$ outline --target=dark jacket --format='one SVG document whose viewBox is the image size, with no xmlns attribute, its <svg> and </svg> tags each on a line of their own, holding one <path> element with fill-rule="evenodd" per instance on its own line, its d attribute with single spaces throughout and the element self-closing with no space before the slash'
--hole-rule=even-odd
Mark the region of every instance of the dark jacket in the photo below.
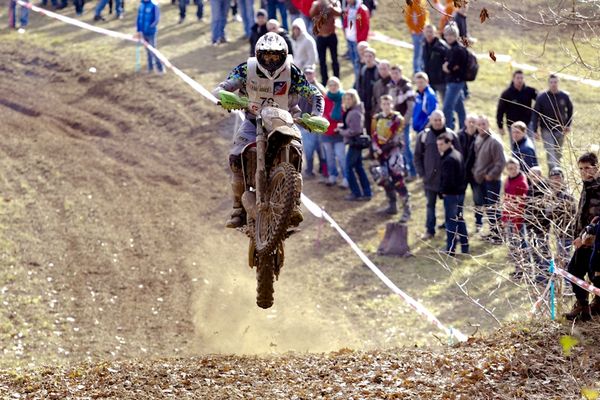
<svg viewBox="0 0 600 400">
<path fill-rule="evenodd" d="M 372 91 L 371 104 L 372 102 L 371 109 L 373 114 L 377 113 L 381 111 L 380 101 L 380 97 L 384 95 L 389 93 L 389 84 L 391 81 L 391 76 L 386 78 L 381 78 L 376 81 L 373 87 Z"/>
<path fill-rule="evenodd" d="M 451 130 L 447 128 L 440 130 L 434 130 L 430 127 L 418 134 L 416 141 L 414 157 L 415 166 L 418 174 L 423 179 L 424 189 L 439 192 L 440 188 L 440 177 L 441 157 L 437 147 L 437 138 L 441 133 L 446 132 L 450 133 L 453 137 L 453 145 L 455 149 L 460 149 L 460 144 L 457 135 Z"/>
<path fill-rule="evenodd" d="M 431 43 L 424 41 L 423 52 L 423 59 L 424 71 L 428 76 L 430 85 L 437 85 L 446 83 L 446 76 L 442 69 L 442 66 L 446 59 L 449 48 L 448 44 L 443 40 L 435 37 Z"/>
<path fill-rule="evenodd" d="M 372 112 L 373 108 L 372 109 L 373 104 L 371 100 L 373 95 L 373 90 L 375 83 L 380 79 L 378 71 L 377 66 L 375 66 L 370 68 L 365 65 L 361 68 L 358 79 L 357 90 L 360 98 L 364 105 L 365 111 L 368 115 Z"/>
<path fill-rule="evenodd" d="M 461 153 L 457 149 L 450 148 L 441 156 L 440 193 L 444 195 L 462 195 L 465 193 L 466 185 L 465 167 Z"/>
<path fill-rule="evenodd" d="M 532 116 L 533 131 L 537 131 L 539 124 L 543 130 L 548 130 L 556 132 L 562 132 L 564 127 L 568 127 L 571 125 L 573 113 L 573 105 L 568 94 L 564 92 L 560 91 L 556 94 L 546 91 L 538 95 L 535 106 L 535 111 Z"/>
<path fill-rule="evenodd" d="M 463 15 L 459 12 L 455 12 L 453 16 L 454 17 L 454 21 L 456 24 L 459 30 L 459 37 L 463 38 L 468 37 L 467 20 L 467 16 Z"/>
<path fill-rule="evenodd" d="M 415 100 L 415 92 L 413 91 L 411 83 L 405 79 L 401 79 L 397 82 L 389 81 L 388 85 L 388 92 L 393 98 L 394 110 L 400 112 L 405 119 L 405 124 L 410 126 L 412 119 Z"/>
<path fill-rule="evenodd" d="M 521 90 L 517 90 L 511 82 L 509 87 L 503 91 L 498 102 L 497 111 L 497 116 L 496 116 L 498 128 L 502 130 L 504 126 L 504 119 L 506 116 L 506 126 L 510 127 L 514 122 L 521 121 L 528 125 L 531 120 L 532 114 L 533 103 L 537 97 L 537 89 L 524 85 Z"/>
<path fill-rule="evenodd" d="M 518 142 L 513 142 L 512 151 L 513 156 L 518 159 L 521 167 L 521 171 L 528 173 L 532 167 L 539 165 L 536 154 L 535 146 L 533 142 L 530 138 L 526 136 Z"/>
<path fill-rule="evenodd" d="M 447 54 L 448 68 L 450 72 L 449 74 L 446 74 L 447 78 L 447 82 L 454 83 L 465 82 L 466 78 L 465 76 L 467 71 L 468 57 L 466 48 L 457 41 L 451 45 L 449 50 Z"/>
<path fill-rule="evenodd" d="M 574 235 L 572 236 L 575 238 L 580 237 L 585 227 L 590 224 L 595 216 L 600 216 L 600 177 L 592 181 L 583 183 L 583 187 L 577 211 Z"/>
<path fill-rule="evenodd" d="M 474 148 L 475 140 L 478 134 L 477 131 L 472 135 L 469 135 L 466 131 L 464 127 L 458 134 L 461 149 L 461 153 L 466 171 L 466 178 L 468 183 L 472 183 L 474 181 L 473 178 L 472 170 L 475 160 L 475 150 Z"/>
<path fill-rule="evenodd" d="M 264 35 L 268 32 L 266 25 L 266 24 L 261 26 L 255 23 L 252 27 L 249 40 L 250 44 L 250 55 L 251 57 L 255 56 L 255 47 L 258 40 Z"/>
<path fill-rule="evenodd" d="M 595 234 L 596 237 L 593 249 L 593 252 L 590 261 L 590 267 L 594 267 L 594 269 L 590 268 L 590 270 L 598 271 L 598 266 L 600 266 L 600 222 L 597 226 Z"/>
</svg>

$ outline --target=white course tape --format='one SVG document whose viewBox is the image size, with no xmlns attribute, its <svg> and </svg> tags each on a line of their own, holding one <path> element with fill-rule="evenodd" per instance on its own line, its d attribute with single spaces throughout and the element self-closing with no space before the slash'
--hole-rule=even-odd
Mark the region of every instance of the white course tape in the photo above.
<svg viewBox="0 0 600 400">
<path fill-rule="evenodd" d="M 448 335 L 449 338 L 463 342 L 467 340 L 466 336 L 456 329 L 446 327 L 428 310 L 424 306 L 401 290 L 370 260 L 340 226 L 320 207 L 306 196 L 302 194 L 301 199 L 306 208 L 316 217 L 328 221 L 332 226 L 342 237 L 350 245 L 353 250 L 372 271 L 387 287 L 406 301 L 415 311 Z M 108 36 L 134 42 L 140 42 L 160 60 L 165 66 L 169 68 L 186 83 L 208 100 L 216 104 L 218 101 L 214 95 L 200 84 L 173 65 L 163 54 L 143 40 L 138 39 L 132 35 L 125 34 L 94 26 L 44 9 L 23 1 L 17 0 L 18 4 L 31 10 L 72 25 Z M 246 118 L 242 112 L 236 111 L 236 116 L 243 121 Z"/>
</svg>

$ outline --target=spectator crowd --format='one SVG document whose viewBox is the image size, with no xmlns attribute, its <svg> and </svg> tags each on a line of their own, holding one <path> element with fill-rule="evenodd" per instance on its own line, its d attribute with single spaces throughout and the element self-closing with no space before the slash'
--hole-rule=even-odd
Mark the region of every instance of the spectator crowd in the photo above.
<svg viewBox="0 0 600 400">
<path fill-rule="evenodd" d="M 527 85 L 523 71 L 517 70 L 498 100 L 495 133 L 488 116 L 468 113 L 466 103 L 470 95 L 469 83 L 477 78 L 478 62 L 468 48 L 468 2 L 455 9 L 453 1 L 433 1 L 441 11 L 438 25 L 431 24 L 428 1 L 415 0 L 404 6 L 405 21 L 414 46 L 411 70 L 377 57 L 377 52 L 368 42 L 370 23 L 377 6 L 376 1 L 346 0 L 341 4 L 336 0 L 264 0 L 255 12 L 253 0 L 210 0 L 212 43 L 217 46 L 227 41 L 225 32 L 229 10 L 241 21 L 251 56 L 259 38 L 268 32 L 275 32 L 284 38 L 295 64 L 325 97 L 325 116 L 331 123 L 325 135 L 317 135 L 302 129 L 305 162 L 304 179 L 318 179 L 327 186 L 338 186 L 349 191 L 345 199 L 350 202 L 367 202 L 373 198 L 372 182 L 383 188 L 388 203 L 379 211 L 385 215 L 395 215 L 402 211 L 399 222 L 406 223 L 412 219 L 411 196 L 422 189 L 427 203 L 422 241 L 432 240 L 440 229 L 445 231 L 446 244 L 442 251 L 450 257 L 471 253 L 470 240 L 475 234 L 492 244 L 508 243 L 514 267 L 513 278 L 546 282 L 551 259 L 579 278 L 587 277 L 600 288 L 600 176 L 597 156 L 591 152 L 580 155 L 578 165 L 583 184 L 579 203 L 571 194 L 562 164 L 563 148 L 572 126 L 573 105 L 568 94 L 560 89 L 559 76 L 549 75 L 547 88 L 542 91 Z M 137 20 L 138 35 L 154 46 L 161 12 L 155 0 L 141 0 Z M 599 296 L 590 303 L 586 291 L 574 285 L 575 305 L 566 318 L 585 320 L 600 313 Z M 344 88 L 340 79 L 340 59 L 346 59 L 352 67 L 352 87 Z M 467 187 L 472 197 L 475 226 L 468 227 L 464 218 Z M 542 140 L 547 162 L 547 173 L 540 167 L 535 140 Z M 113 0 L 98 0 L 93 20 L 103 20 L 102 11 Z M 164 71 L 160 61 L 148 52 L 148 70 Z M 178 0 L 180 23 L 185 21 L 188 0 Z M 124 10 L 123 0 L 114 0 L 115 17 L 122 18 Z M 195 0 L 197 20 L 203 19 L 203 0 Z M 11 26 L 17 26 L 15 2 L 11 0 Z M 435 208 L 438 201 L 443 204 L 444 218 L 438 221 Z M 338 54 L 340 38 L 346 43 L 347 54 Z M 77 15 L 83 12 L 83 1 L 74 0 Z M 27 9 L 20 16 L 21 27 L 27 25 Z M 510 148 L 506 153 L 502 136 L 509 136 Z M 59 9 L 67 6 L 67 0 L 59 4 L 53 0 L 52 6 Z M 417 179 L 423 184 L 409 189 L 407 184 Z"/>
</svg>

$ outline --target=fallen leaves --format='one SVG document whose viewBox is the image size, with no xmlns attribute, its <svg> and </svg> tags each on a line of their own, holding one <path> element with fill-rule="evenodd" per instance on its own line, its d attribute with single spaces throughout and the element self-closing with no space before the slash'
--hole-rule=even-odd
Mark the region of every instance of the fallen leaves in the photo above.
<svg viewBox="0 0 600 400">
<path fill-rule="evenodd" d="M 482 9 L 480 12 L 480 22 L 483 24 L 486 20 L 490 18 L 488 11 L 486 8 L 482 8 Z"/>
<path fill-rule="evenodd" d="M 564 355 L 566 356 L 570 356 L 572 348 L 578 344 L 580 342 L 575 338 L 574 337 L 567 335 L 563 335 L 559 340 L 560 343 L 562 347 Z"/>
<path fill-rule="evenodd" d="M 497 59 L 496 60 L 495 52 L 492 50 L 490 50 L 489 52 L 489 56 L 495 63 Z"/>
</svg>

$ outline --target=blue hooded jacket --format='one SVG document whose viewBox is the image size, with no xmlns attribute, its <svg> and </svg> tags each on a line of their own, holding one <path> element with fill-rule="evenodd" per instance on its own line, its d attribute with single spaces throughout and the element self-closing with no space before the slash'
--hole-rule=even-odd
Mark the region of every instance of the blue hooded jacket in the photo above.
<svg viewBox="0 0 600 400">
<path fill-rule="evenodd" d="M 155 0 L 142 0 L 139 7 L 138 11 L 137 22 L 137 31 L 142 33 L 145 36 L 152 36 L 156 34 L 157 30 L 157 26 L 159 22 L 160 18 L 160 10 L 158 4 Z"/>
<path fill-rule="evenodd" d="M 535 146 L 531 139 L 525 136 L 521 141 L 513 143 L 512 152 L 513 156 L 518 159 L 521 166 L 521 170 L 527 174 L 533 166 L 538 166 L 538 159 L 537 161 Z"/>
<path fill-rule="evenodd" d="M 437 106 L 437 99 L 435 93 L 431 87 L 428 85 L 422 93 L 417 90 L 415 94 L 415 102 L 413 110 L 413 117 L 412 121 L 413 129 L 418 133 L 425 129 L 429 121 L 429 117 L 436 108 Z"/>
</svg>

